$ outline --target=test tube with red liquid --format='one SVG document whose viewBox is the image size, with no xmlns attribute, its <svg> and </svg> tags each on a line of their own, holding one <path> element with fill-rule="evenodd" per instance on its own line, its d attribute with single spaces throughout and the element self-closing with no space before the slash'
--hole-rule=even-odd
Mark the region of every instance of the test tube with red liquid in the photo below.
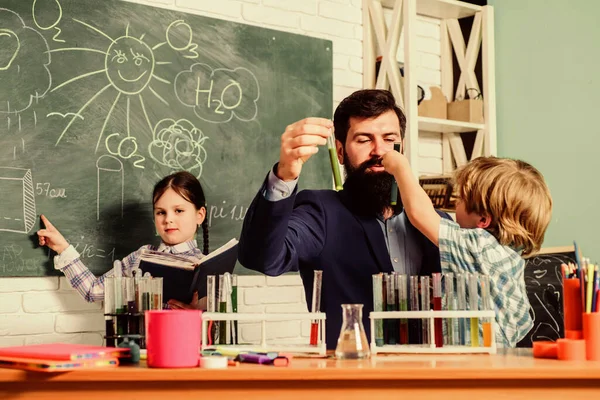
<svg viewBox="0 0 600 400">
<path fill-rule="evenodd" d="M 320 312 L 321 297 L 322 281 L 322 270 L 315 270 L 314 273 L 313 282 L 312 303 L 311 312 L 314 313 Z M 311 322 L 310 339 L 310 345 L 317 345 L 319 340 L 318 341 L 319 333 L 319 320 L 314 320 Z"/>
<path fill-rule="evenodd" d="M 442 311 L 442 284 L 441 273 L 432 273 L 433 287 L 433 307 L 434 311 Z M 436 347 L 443 347 L 443 337 L 442 318 L 435 318 L 434 323 L 435 343 Z"/>
</svg>

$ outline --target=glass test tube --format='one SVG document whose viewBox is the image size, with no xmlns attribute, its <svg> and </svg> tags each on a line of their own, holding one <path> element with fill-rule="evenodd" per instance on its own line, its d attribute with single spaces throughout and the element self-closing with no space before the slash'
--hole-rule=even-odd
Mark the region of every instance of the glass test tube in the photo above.
<svg viewBox="0 0 600 400">
<path fill-rule="evenodd" d="M 134 268 L 132 271 L 133 278 L 134 284 L 134 311 L 135 313 L 139 313 L 141 308 L 141 301 L 140 284 L 140 280 L 142 276 L 142 271 L 138 268 Z"/>
<path fill-rule="evenodd" d="M 152 287 L 152 310 L 162 310 L 163 298 L 163 277 L 154 277 L 151 279 Z"/>
<path fill-rule="evenodd" d="M 441 273 L 432 273 L 433 287 L 433 309 L 437 311 L 442 311 L 442 284 Z M 434 322 L 435 332 L 435 343 L 436 347 L 443 347 L 444 335 L 443 336 L 442 318 L 435 318 Z"/>
<path fill-rule="evenodd" d="M 115 313 L 114 292 L 114 277 L 106 277 L 104 283 L 105 288 L 104 295 L 104 304 L 105 324 L 106 346 L 109 347 L 115 347 L 115 323 L 114 316 L 110 315 Z"/>
<path fill-rule="evenodd" d="M 124 281 L 124 294 L 125 304 L 124 304 L 126 312 L 131 313 L 135 312 L 135 285 L 134 278 L 130 277 L 125 277 L 121 279 L 125 280 Z"/>
<path fill-rule="evenodd" d="M 237 314 L 238 310 L 238 303 L 237 299 L 238 285 L 238 276 L 235 274 L 231 274 L 231 287 L 232 293 L 231 291 L 232 312 Z M 238 321 L 234 319 L 232 329 L 232 343 L 238 345 Z"/>
<path fill-rule="evenodd" d="M 454 275 L 452 272 L 444 274 L 444 284 L 445 310 L 450 311 L 456 310 L 456 296 L 454 286 Z M 446 345 L 459 345 L 458 330 L 458 319 L 454 318 L 448 318 L 445 320 L 446 324 Z"/>
<path fill-rule="evenodd" d="M 489 277 L 486 275 L 480 275 L 481 294 L 482 306 L 482 310 L 491 310 L 490 292 L 489 281 Z M 484 318 L 482 322 L 483 338 L 483 345 L 486 347 L 491 347 L 492 343 L 491 318 Z"/>
<path fill-rule="evenodd" d="M 394 274 L 387 274 L 385 278 L 386 280 L 386 311 L 396 311 L 396 297 L 395 282 L 395 278 Z M 397 343 L 398 329 L 398 325 L 397 321 L 393 320 L 388 320 L 387 329 L 388 327 L 387 344 L 395 345 Z"/>
<path fill-rule="evenodd" d="M 410 311 L 420 311 L 419 300 L 419 276 L 410 276 Z M 411 344 L 422 344 L 421 319 L 409 319 L 409 339 Z"/>
<path fill-rule="evenodd" d="M 387 274 L 384 273 L 382 277 L 382 310 L 385 311 L 387 310 L 387 277 L 386 279 Z M 384 343 L 388 343 L 389 339 L 389 329 L 388 327 L 390 322 L 388 319 L 384 319 L 383 322 L 383 339 Z"/>
<path fill-rule="evenodd" d="M 207 275 L 207 312 L 212 313 L 216 312 L 216 301 L 217 303 L 216 294 L 216 275 Z M 216 343 L 216 333 L 218 322 L 216 321 L 210 320 L 207 327 L 208 333 L 207 331 L 208 340 L 210 345 Z"/>
<path fill-rule="evenodd" d="M 320 312 L 321 299 L 322 279 L 322 270 L 315 270 L 313 277 L 313 286 L 312 297 L 311 312 L 314 313 Z M 310 339 L 310 345 L 317 345 L 319 341 L 319 320 L 311 320 Z"/>
<path fill-rule="evenodd" d="M 126 317 L 127 321 L 127 334 L 137 334 L 140 332 L 138 331 L 137 316 L 132 315 L 135 313 L 135 282 L 133 277 L 123 277 L 124 291 L 124 297 L 125 303 L 124 310 L 127 315 Z"/>
<path fill-rule="evenodd" d="M 421 290 L 421 309 L 424 311 L 429 311 L 431 307 L 429 287 L 430 287 L 430 280 L 429 276 L 420 276 Z M 429 319 L 422 319 L 422 344 L 430 344 L 430 329 Z"/>
<path fill-rule="evenodd" d="M 471 311 L 478 311 L 479 307 L 478 306 L 479 299 L 478 290 L 478 286 L 479 274 L 475 273 L 469 276 L 469 303 Z M 470 321 L 471 323 L 470 327 L 471 343 L 472 347 L 479 347 L 479 317 L 471 317 Z"/>
<path fill-rule="evenodd" d="M 403 274 L 398 274 L 397 276 L 398 300 L 398 307 L 399 311 L 408 311 L 408 296 L 407 283 L 408 285 L 407 275 Z M 400 331 L 399 344 L 409 344 L 409 338 L 408 319 L 404 318 L 400 320 Z"/>
<path fill-rule="evenodd" d="M 226 291 L 226 281 L 224 275 L 219 275 L 219 313 L 226 313 L 227 309 Z M 227 339 L 226 326 L 226 321 L 220 321 L 219 328 L 219 344 L 226 344 Z"/>
<path fill-rule="evenodd" d="M 467 274 L 457 274 L 456 277 L 457 291 L 456 289 L 457 297 L 457 309 L 462 311 L 463 310 L 467 310 L 466 299 L 466 284 Z M 468 345 L 470 341 L 468 334 L 469 330 L 468 322 L 466 318 L 458 318 L 459 332 L 459 340 L 461 345 Z"/>
<path fill-rule="evenodd" d="M 383 311 L 383 274 L 372 274 L 373 296 L 373 307 L 374 311 Z M 375 321 L 375 340 L 376 346 L 384 346 L 383 324 L 384 320 L 379 319 Z"/>
<path fill-rule="evenodd" d="M 339 165 L 337 157 L 337 152 L 335 142 L 335 138 L 333 130 L 330 135 L 327 139 L 327 143 L 330 161 L 331 166 L 334 179 L 335 189 L 338 191 L 343 189 Z"/>
<path fill-rule="evenodd" d="M 226 290 L 225 293 L 225 313 L 232 313 L 231 295 L 232 291 L 232 275 L 228 272 L 224 272 L 224 281 Z M 226 344 L 232 344 L 232 321 L 230 320 L 225 322 L 224 321 L 225 327 L 225 332 Z"/>
<path fill-rule="evenodd" d="M 143 276 L 140 281 L 140 289 L 142 301 L 142 311 L 151 310 L 152 300 L 151 301 L 152 295 L 152 278 L 149 272 L 145 272 Z"/>
</svg>

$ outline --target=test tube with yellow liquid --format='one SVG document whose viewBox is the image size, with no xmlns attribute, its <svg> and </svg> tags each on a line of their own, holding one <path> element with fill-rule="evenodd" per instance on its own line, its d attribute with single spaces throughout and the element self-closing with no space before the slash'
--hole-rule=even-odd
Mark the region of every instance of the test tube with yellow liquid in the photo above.
<svg viewBox="0 0 600 400">
<path fill-rule="evenodd" d="M 468 274 L 457 274 L 456 277 L 457 309 L 462 311 L 467 310 L 466 298 L 466 294 L 467 278 Z M 469 337 L 469 326 L 466 318 L 458 318 L 459 334 L 459 341 L 460 345 L 468 345 Z"/>
<path fill-rule="evenodd" d="M 330 161 L 332 169 L 333 176 L 334 178 L 335 190 L 339 191 L 343 189 L 339 165 L 337 157 L 337 153 L 335 143 L 335 138 L 332 130 L 331 135 L 327 139 L 327 143 Z"/>
<path fill-rule="evenodd" d="M 469 276 L 468 290 L 469 292 L 469 302 L 471 311 L 479 311 L 478 301 L 479 303 L 478 286 L 479 274 L 474 273 Z M 471 325 L 470 327 L 471 337 L 471 347 L 479 347 L 479 317 L 471 317 L 470 321 Z"/>
<path fill-rule="evenodd" d="M 489 277 L 486 275 L 481 275 L 480 278 L 481 293 L 482 305 L 482 310 L 492 310 L 491 303 L 489 281 Z M 490 318 L 484 318 L 482 322 L 483 339 L 483 343 L 484 347 L 492 347 L 492 324 Z"/>
</svg>

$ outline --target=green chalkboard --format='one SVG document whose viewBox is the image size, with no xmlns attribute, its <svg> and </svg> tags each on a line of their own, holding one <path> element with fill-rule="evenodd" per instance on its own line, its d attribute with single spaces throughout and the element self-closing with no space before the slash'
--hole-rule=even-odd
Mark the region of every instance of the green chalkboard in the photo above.
<svg viewBox="0 0 600 400">
<path fill-rule="evenodd" d="M 52 253 L 37 246 L 36 230 L 40 228 L 39 214 L 45 214 L 82 255 L 85 264 L 97 275 L 111 268 L 113 258 L 121 258 L 144 244 L 160 242 L 154 231 L 150 196 L 153 186 L 162 176 L 184 168 L 199 177 L 207 195 L 211 250 L 240 234 L 244 214 L 272 164 L 279 158 L 280 135 L 288 124 L 308 116 L 332 117 L 332 43 L 328 41 L 121 1 L 67 0 L 1 0 L 0 11 L 0 276 L 53 276 Z M 303 170 L 300 186 L 315 188 L 332 187 L 327 152 L 320 152 Z"/>
</svg>

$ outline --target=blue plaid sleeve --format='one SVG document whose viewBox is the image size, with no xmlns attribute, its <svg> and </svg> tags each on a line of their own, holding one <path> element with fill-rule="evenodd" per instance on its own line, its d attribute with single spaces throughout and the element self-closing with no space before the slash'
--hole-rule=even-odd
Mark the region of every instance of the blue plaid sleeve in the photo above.
<svg viewBox="0 0 600 400">
<path fill-rule="evenodd" d="M 55 267 L 63 272 L 71 285 L 88 302 L 104 301 L 104 281 L 107 276 L 113 276 L 114 270 L 110 270 L 100 277 L 96 277 L 84 264 L 78 252 L 71 246 L 60 255 L 55 257 Z M 131 270 L 137 265 L 142 249 L 151 248 L 147 245 L 130 254 L 122 260 L 122 276 L 131 276 Z"/>
<path fill-rule="evenodd" d="M 533 322 L 529 313 L 530 305 L 526 291 L 524 279 L 524 271 L 525 263 L 520 254 L 507 246 L 502 246 L 493 235 L 483 229 L 463 229 L 455 222 L 443 219 L 440 221 L 439 238 L 439 247 L 442 272 L 452 272 L 456 274 L 467 273 L 479 273 L 489 276 L 490 282 L 490 295 L 496 312 L 497 334 L 497 341 L 508 347 L 513 347 L 533 328 Z"/>
</svg>

